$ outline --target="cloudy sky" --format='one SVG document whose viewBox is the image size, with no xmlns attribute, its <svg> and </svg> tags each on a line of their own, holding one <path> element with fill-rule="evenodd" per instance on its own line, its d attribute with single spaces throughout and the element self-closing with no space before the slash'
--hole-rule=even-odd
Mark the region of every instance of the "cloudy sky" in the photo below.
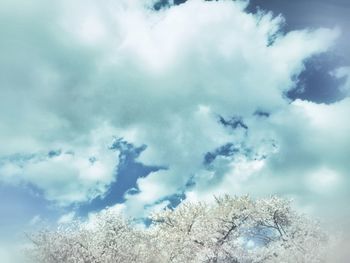
<svg viewBox="0 0 350 263">
<path fill-rule="evenodd" d="M 317 216 L 343 219 L 350 215 L 349 199 L 350 195 L 350 122 L 350 50 L 347 46 L 350 4 L 345 0 L 292 1 L 270 0 L 232 1 L 154 1 L 150 0 L 86 1 L 5 0 L 0 2 L 0 143 L 0 241 L 5 243 L 20 236 L 24 229 L 32 229 L 43 222 L 51 224 L 85 217 L 106 207 L 115 207 L 134 217 L 142 217 L 154 209 L 178 204 L 182 199 L 209 200 L 214 196 L 222 194 L 262 196 L 277 194 L 294 199 L 300 210 Z"/>
</svg>

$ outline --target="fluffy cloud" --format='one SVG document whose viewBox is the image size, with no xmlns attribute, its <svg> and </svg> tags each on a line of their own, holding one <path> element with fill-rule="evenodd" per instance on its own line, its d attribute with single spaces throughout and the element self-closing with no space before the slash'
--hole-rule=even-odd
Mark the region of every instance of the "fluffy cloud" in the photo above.
<svg viewBox="0 0 350 263">
<path fill-rule="evenodd" d="M 62 215 L 58 220 L 58 224 L 67 224 L 71 223 L 74 219 L 76 215 L 75 216 L 75 212 L 70 212 L 70 213 Z"/>
<path fill-rule="evenodd" d="M 349 164 L 347 160 L 350 153 L 349 137 L 350 127 L 347 121 L 347 117 L 350 111 L 350 99 L 347 98 L 339 102 L 329 105 L 297 100 L 280 110 L 275 112 L 263 120 L 259 117 L 247 120 L 247 124 L 250 128 L 249 134 L 244 140 L 246 146 L 253 148 L 254 154 L 242 154 L 243 150 L 231 157 L 217 157 L 213 163 L 215 178 L 222 178 L 215 184 L 205 175 L 198 176 L 198 184 L 187 192 L 188 196 L 195 200 L 207 198 L 223 193 L 238 194 L 250 193 L 254 195 L 282 194 L 296 199 L 301 208 L 319 215 L 327 215 L 331 217 L 343 217 L 350 213 L 346 203 L 350 194 L 348 190 L 350 183 L 348 175 Z"/>
<path fill-rule="evenodd" d="M 342 77 L 344 80 L 344 82 L 341 88 L 340 89 L 342 92 L 348 96 L 349 96 L 350 92 L 350 67 L 341 67 L 332 72 L 332 74 L 336 77 L 341 79 Z"/>
<path fill-rule="evenodd" d="M 29 184 L 41 191 L 46 199 L 52 201 L 56 201 L 61 205 L 68 205 L 72 203 L 88 201 L 96 197 L 105 193 L 109 184 L 115 180 L 114 174 L 118 163 L 117 154 L 111 150 L 109 145 L 113 138 L 108 129 L 102 127 L 97 130 L 92 131 L 85 139 L 82 135 L 75 141 L 71 141 L 70 144 L 60 143 L 56 145 L 57 149 L 46 152 L 38 152 L 30 154 L 16 154 L 4 157 L 0 161 L 0 172 L 2 181 L 12 184 Z"/>
<path fill-rule="evenodd" d="M 116 164 L 112 154 L 92 134 L 104 127 L 110 132 L 100 132 L 99 139 L 108 140 L 113 136 L 122 137 L 136 145 L 147 144 L 147 149 L 138 157 L 142 163 L 169 167 L 138 180 L 139 193 L 127 196 L 126 206 L 132 214 L 139 214 L 145 206 L 158 202 L 167 196 L 182 190 L 193 177 L 196 185 L 188 194 L 194 196 L 213 188 L 222 191 L 232 185 L 237 191 L 258 190 L 257 182 L 265 180 L 266 190 L 270 189 L 266 179 L 283 180 L 276 174 L 292 174 L 300 165 L 295 165 L 294 160 L 310 168 L 310 175 L 305 175 L 305 185 L 312 179 L 313 167 L 338 173 L 338 166 L 344 159 L 337 159 L 341 154 L 335 153 L 330 160 L 323 154 L 318 161 L 299 158 L 302 152 L 309 159 L 316 151 L 329 149 L 322 140 L 332 126 L 323 125 L 321 132 L 306 117 L 321 109 L 333 119 L 333 112 L 338 117 L 337 105 L 328 106 L 299 101 L 290 104 L 283 94 L 295 85 L 294 79 L 303 69 L 304 60 L 318 53 L 328 51 L 339 31 L 326 29 L 293 31 L 285 34 L 281 31 L 283 17 L 273 17 L 271 13 L 250 14 L 244 11 L 246 3 L 242 1 L 206 1 L 194 0 L 182 5 L 156 11 L 150 8 L 152 1 L 104 1 L 53 2 L 49 7 L 42 1 L 28 9 L 8 4 L 11 16 L 4 16 L 5 21 L 14 27 L 10 34 L 16 34 L 15 42 L 3 50 L 10 66 L 0 65 L 7 75 L 2 81 L 2 102 L 0 106 L 0 136 L 4 142 L 0 151 L 4 160 L 15 153 L 28 154 L 62 149 L 62 154 L 52 157 L 30 159 L 19 165 L 10 161 L 3 161 L 1 173 L 15 180 L 27 181 L 43 190 L 48 199 L 65 203 L 89 200 L 98 195 L 102 195 L 113 180 L 113 170 Z M 205 155 L 228 143 L 238 144 L 240 155 L 233 157 L 222 156 L 216 159 L 209 170 L 204 163 Z M 248 136 L 243 128 L 233 129 L 220 123 L 220 115 L 225 121 L 238 116 L 248 123 Z M 257 111 L 268 113 L 271 118 L 256 115 Z M 268 177 L 255 175 L 261 170 L 267 171 Z M 262 178 L 249 185 L 248 178 Z M 88 161 L 91 156 L 96 157 L 96 162 Z M 280 192 L 288 191 L 282 184 Z M 256 154 L 248 157 L 247 150 Z M 211 178 L 217 182 L 210 187 Z M 338 137 L 340 144 L 344 137 Z"/>
</svg>

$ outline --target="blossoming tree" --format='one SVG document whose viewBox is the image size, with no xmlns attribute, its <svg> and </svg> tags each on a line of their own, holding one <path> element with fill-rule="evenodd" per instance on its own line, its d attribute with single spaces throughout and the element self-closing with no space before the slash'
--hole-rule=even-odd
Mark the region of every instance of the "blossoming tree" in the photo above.
<svg viewBox="0 0 350 263">
<path fill-rule="evenodd" d="M 31 236 L 33 243 L 30 253 L 35 262 L 52 263 L 56 262 L 93 263 L 136 262 L 204 262 L 258 263 L 263 262 L 324 262 L 328 237 L 318 224 L 293 210 L 289 201 L 275 197 L 255 200 L 247 196 L 239 197 L 224 196 L 217 199 L 212 203 L 196 203 L 184 202 L 174 209 L 166 209 L 151 215 L 151 225 L 147 227 L 139 227 L 131 220 L 127 220 L 121 215 L 110 210 L 103 211 L 91 222 L 76 222 L 68 226 L 62 226 L 54 231 L 44 231 Z"/>
</svg>

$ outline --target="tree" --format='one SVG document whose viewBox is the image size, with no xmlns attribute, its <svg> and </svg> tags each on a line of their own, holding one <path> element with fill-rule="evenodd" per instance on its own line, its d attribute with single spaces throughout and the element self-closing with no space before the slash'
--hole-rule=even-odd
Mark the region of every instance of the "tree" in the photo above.
<svg viewBox="0 0 350 263">
<path fill-rule="evenodd" d="M 248 196 L 238 197 L 223 196 L 217 199 L 212 203 L 196 203 L 184 202 L 174 209 L 166 209 L 151 215 L 151 226 L 143 228 L 137 227 L 133 221 L 124 219 L 122 215 L 108 210 L 100 213 L 93 223 L 78 222 L 70 226 L 53 231 L 42 232 L 32 237 L 34 245 L 30 252 L 37 262 L 82 262 L 86 263 L 133 262 L 218 262 L 244 263 L 277 262 L 324 262 L 328 237 L 318 224 L 293 210 L 290 201 L 274 197 L 263 199 L 254 200 Z"/>
</svg>

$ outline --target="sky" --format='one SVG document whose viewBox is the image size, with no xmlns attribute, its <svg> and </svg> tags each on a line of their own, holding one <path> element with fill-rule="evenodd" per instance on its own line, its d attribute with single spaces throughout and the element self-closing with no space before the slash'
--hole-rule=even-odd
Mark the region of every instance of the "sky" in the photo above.
<svg viewBox="0 0 350 263">
<path fill-rule="evenodd" d="M 176 205 L 184 199 L 195 201 L 210 200 L 216 195 L 227 194 L 235 195 L 248 194 L 257 197 L 277 194 L 294 200 L 298 209 L 326 220 L 344 221 L 350 214 L 349 200 L 350 196 L 350 124 L 348 118 L 350 111 L 350 50 L 348 46 L 350 20 L 347 16 L 350 6 L 346 0 L 299 0 L 203 1 L 199 0 L 179 1 L 128 0 L 112 1 L 37 1 L 4 1 L 0 2 L 0 101 L 0 246 L 20 238 L 24 231 L 30 231 L 44 224 L 52 225 L 86 217 L 107 207 L 119 209 L 131 217 L 142 218 L 154 210 Z"/>
</svg>

